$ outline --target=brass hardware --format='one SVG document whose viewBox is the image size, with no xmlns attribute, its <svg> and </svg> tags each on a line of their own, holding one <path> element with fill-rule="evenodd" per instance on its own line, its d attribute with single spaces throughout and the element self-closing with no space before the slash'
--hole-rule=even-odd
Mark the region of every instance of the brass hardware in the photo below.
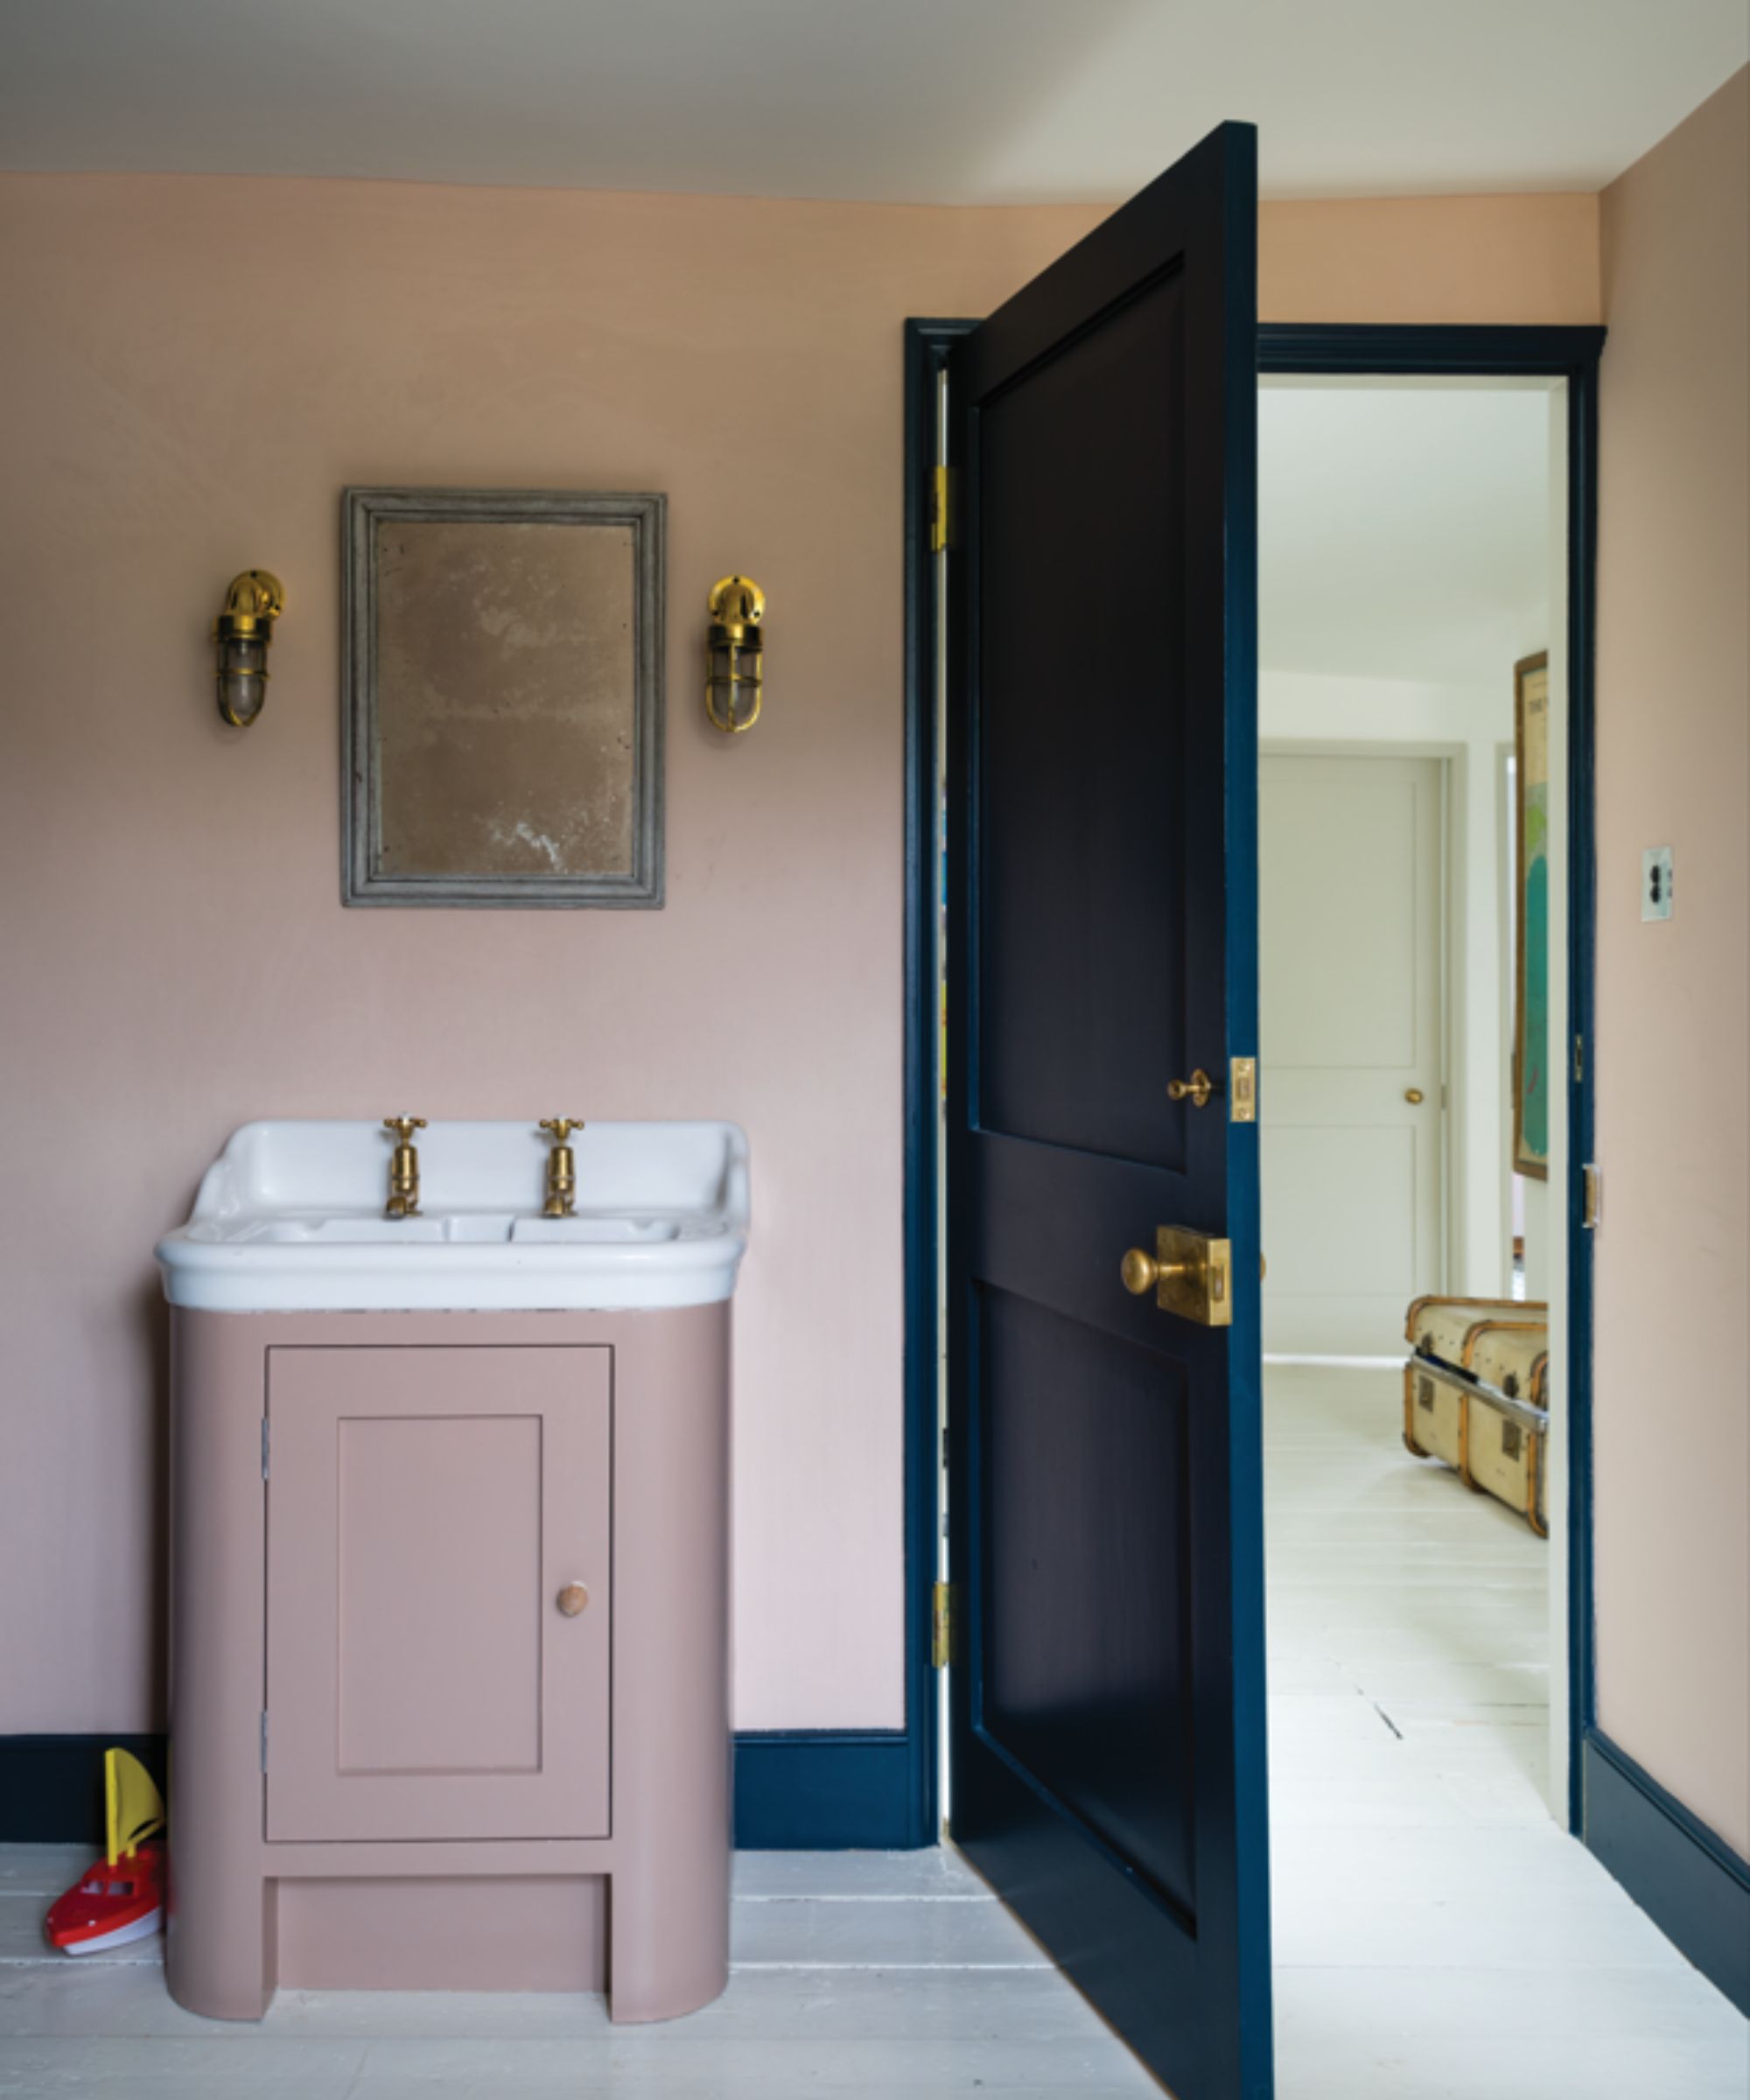
<svg viewBox="0 0 1750 2100">
<path fill-rule="evenodd" d="M 1167 1091 L 1169 1098 L 1175 1102 L 1187 1101 L 1196 1109 L 1205 1108 L 1215 1092 L 1214 1082 L 1207 1072 L 1199 1067 L 1194 1072 L 1189 1081 L 1172 1079 L 1168 1083 Z"/>
<path fill-rule="evenodd" d="M 1252 1124 L 1256 1121 L 1257 1105 L 1257 1077 L 1256 1059 L 1250 1057 L 1236 1057 L 1230 1060 L 1229 1095 L 1230 1119 L 1234 1124 Z"/>
<path fill-rule="evenodd" d="M 1422 1105 L 1425 1098 L 1423 1091 L 1417 1088 L 1412 1087 L 1404 1089 L 1404 1099 L 1413 1107 Z"/>
<path fill-rule="evenodd" d="M 383 1127 L 396 1135 L 397 1141 L 390 1160 L 389 1194 L 384 1214 L 391 1219 L 417 1215 L 419 1200 L 419 1166 L 416 1150 L 412 1141 L 412 1132 L 427 1127 L 425 1119 L 405 1116 L 383 1119 Z"/>
<path fill-rule="evenodd" d="M 577 1617 L 587 1607 L 590 1595 L 585 1586 L 576 1581 L 567 1585 L 559 1591 L 556 1600 L 558 1611 L 566 1617 Z"/>
<path fill-rule="evenodd" d="M 1432 1381 L 1424 1376 L 1418 1376 L 1413 1362 L 1405 1366 L 1404 1376 L 1404 1396 L 1402 1440 L 1406 1449 L 1415 1457 L 1423 1460 L 1432 1455 L 1418 1440 L 1414 1432 L 1414 1412 L 1418 1402 L 1426 1410 L 1432 1411 L 1433 1407 L 1433 1388 Z"/>
<path fill-rule="evenodd" d="M 765 594 L 751 578 L 734 574 L 719 579 L 708 596 L 707 676 L 704 691 L 705 710 L 710 724 L 726 733 L 740 733 L 752 727 L 760 717 L 763 695 L 763 637 L 761 627 L 766 606 Z"/>
<path fill-rule="evenodd" d="M 248 727 L 262 711 L 269 675 L 267 663 L 274 622 L 284 609 L 284 591 L 279 580 L 267 570 L 251 570 L 238 574 L 228 587 L 223 609 L 214 623 L 213 638 L 218 646 L 216 697 L 221 718 L 233 726 Z"/>
<path fill-rule="evenodd" d="M 960 1662 L 960 1586 L 939 1580 L 933 1588 L 932 1631 L 932 1666 L 940 1670 Z"/>
<path fill-rule="evenodd" d="M 1139 1248 L 1126 1250 L 1121 1264 L 1121 1278 L 1126 1290 L 1133 1295 L 1141 1296 L 1158 1285 L 1162 1273 L 1158 1260 Z M 1180 1272 L 1177 1266 L 1173 1272 Z"/>
<path fill-rule="evenodd" d="M 571 1132 L 585 1128 L 583 1119 L 559 1118 L 542 1120 L 539 1129 L 551 1133 L 555 1140 L 549 1155 L 543 1214 L 550 1218 L 571 1215 L 575 1207 L 576 1179 L 574 1153 L 568 1141 Z"/>
<path fill-rule="evenodd" d="M 1120 1273 L 1124 1288 L 1138 1297 L 1154 1289 L 1157 1307 L 1205 1326 L 1228 1326 L 1232 1320 L 1232 1242 L 1180 1228 L 1163 1226 L 1157 1228 L 1155 1255 L 1134 1248 L 1125 1252 Z"/>
<path fill-rule="evenodd" d="M 1603 1200 L 1602 1168 L 1594 1164 L 1587 1164 L 1582 1167 L 1582 1228 L 1590 1230 L 1597 1229 L 1601 1223 Z"/>
<path fill-rule="evenodd" d="M 929 494 L 929 549 L 933 555 L 950 550 L 955 544 L 955 532 L 956 525 L 954 472 L 945 465 L 932 467 Z"/>
</svg>

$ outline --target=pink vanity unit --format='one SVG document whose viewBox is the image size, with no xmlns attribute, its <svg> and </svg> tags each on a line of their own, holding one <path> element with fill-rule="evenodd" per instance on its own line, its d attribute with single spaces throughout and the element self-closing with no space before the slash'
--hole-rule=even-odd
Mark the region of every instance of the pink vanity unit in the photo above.
<svg viewBox="0 0 1750 2100">
<path fill-rule="evenodd" d="M 546 1145 L 531 1124 L 435 1124 L 420 1134 L 418 1213 L 384 1217 L 391 1143 L 376 1124 L 272 1122 L 239 1130 L 206 1177 L 190 1221 L 157 1249 L 173 1313 L 168 1984 L 180 2005 L 212 2017 L 259 2019 L 276 1987 L 606 1990 L 616 2020 L 669 2018 L 711 2000 L 726 1981 L 731 1807 L 727 1616 L 729 1305 L 748 1228 L 747 1158 L 743 1133 L 726 1124 L 592 1124 L 575 1139 L 575 1215 L 542 1217 Z"/>
</svg>

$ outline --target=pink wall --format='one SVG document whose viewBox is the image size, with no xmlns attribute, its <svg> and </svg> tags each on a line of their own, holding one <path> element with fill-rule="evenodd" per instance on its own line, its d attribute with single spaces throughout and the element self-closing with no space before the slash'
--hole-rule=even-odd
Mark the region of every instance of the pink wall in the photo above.
<svg viewBox="0 0 1750 2100">
<path fill-rule="evenodd" d="M 0 1731 L 134 1729 L 158 1718 L 164 1327 L 149 1251 L 231 1126 L 256 1116 L 732 1116 L 752 1135 L 757 1227 L 737 1315 L 737 1714 L 742 1726 L 884 1725 L 900 1720 L 900 320 L 989 310 L 1101 214 L 1091 207 L 975 211 L 273 180 L 0 178 L 0 407 L 7 472 L 0 486 L 0 970 L 9 994 L 0 1146 L 7 1193 L 0 1336 Z M 342 912 L 337 894 L 338 491 L 365 482 L 667 489 L 670 497 L 668 907 L 662 914 Z M 1265 207 L 1263 305 L 1278 318 L 1592 320 L 1598 307 L 1591 200 L 1532 199 Z M 753 573 L 770 592 L 767 715 L 756 734 L 730 742 L 703 725 L 694 689 L 704 591 L 731 567 Z M 288 585 L 268 713 L 241 736 L 214 713 L 206 627 L 234 570 L 267 565 Z"/>
<path fill-rule="evenodd" d="M 1607 1732 L 1742 1854 L 1750 1847 L 1750 1413 L 1745 1398 L 1750 1354 L 1750 878 L 1745 791 L 1750 774 L 1750 73 L 1741 73 L 1603 194 L 1603 263 L 1608 343 L 1602 368 L 1599 655 L 1599 1154 L 1606 1176 L 1606 1214 L 1597 1248 L 1596 1549 L 1600 1721 Z M 1675 849 L 1675 917 L 1644 925 L 1638 915 L 1641 852 L 1654 844 Z"/>
</svg>

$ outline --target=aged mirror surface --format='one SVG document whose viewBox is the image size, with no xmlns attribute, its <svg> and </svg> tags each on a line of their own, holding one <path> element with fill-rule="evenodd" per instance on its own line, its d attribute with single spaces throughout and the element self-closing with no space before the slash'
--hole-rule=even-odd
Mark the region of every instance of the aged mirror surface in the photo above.
<svg viewBox="0 0 1750 2100">
<path fill-rule="evenodd" d="M 352 488 L 343 511 L 346 647 L 344 682 L 343 898 L 347 905 L 659 906 L 662 901 L 662 620 L 665 500 L 662 495 Z"/>
</svg>

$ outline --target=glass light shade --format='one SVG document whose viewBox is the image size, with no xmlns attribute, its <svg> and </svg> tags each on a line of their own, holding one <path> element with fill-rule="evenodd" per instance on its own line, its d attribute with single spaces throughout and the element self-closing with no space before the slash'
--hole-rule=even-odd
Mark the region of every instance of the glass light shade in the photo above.
<svg viewBox="0 0 1750 2100">
<path fill-rule="evenodd" d="M 247 638 L 220 636 L 218 645 L 217 699 L 221 716 L 234 726 L 248 726 L 260 713 L 264 701 L 267 681 L 267 642 L 264 634 Z"/>
<path fill-rule="evenodd" d="M 750 727 L 760 710 L 762 657 L 759 630 L 743 627 L 735 640 L 714 631 L 708 648 L 708 708 L 716 726 L 738 731 Z"/>
</svg>

